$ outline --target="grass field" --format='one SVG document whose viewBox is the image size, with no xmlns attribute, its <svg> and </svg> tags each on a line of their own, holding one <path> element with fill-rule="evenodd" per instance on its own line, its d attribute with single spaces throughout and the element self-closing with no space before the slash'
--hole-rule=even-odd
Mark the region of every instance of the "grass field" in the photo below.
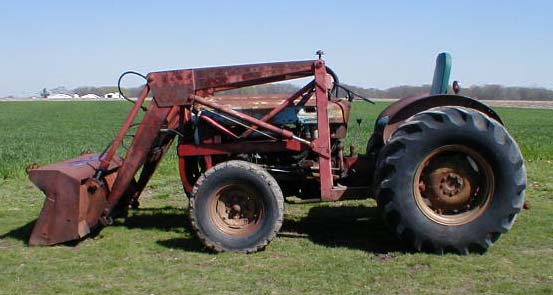
<svg viewBox="0 0 553 295">
<path fill-rule="evenodd" d="M 532 208 L 521 213 L 511 232 L 503 236 L 486 254 L 462 256 L 451 254 L 442 256 L 413 252 L 399 243 L 386 229 L 373 200 L 288 206 L 281 234 L 262 252 L 251 255 L 225 253 L 216 255 L 205 251 L 191 230 L 186 213 L 187 202 L 178 177 L 175 152 L 170 153 L 143 195 L 142 208 L 131 213 L 128 219 L 105 229 L 96 237 L 72 246 L 65 245 L 32 249 L 25 244 L 33 224 L 40 211 L 44 197 L 26 178 L 24 171 L 26 165 L 33 163 L 45 164 L 74 157 L 83 149 L 102 150 L 115 135 L 130 106 L 122 102 L 0 102 L 0 281 L 0 294 L 115 294 L 124 292 L 134 294 L 371 294 L 435 293 L 440 294 L 478 293 L 553 294 L 553 124 L 553 110 L 539 110 L 504 108 L 498 110 L 523 151 L 528 170 L 527 198 Z M 351 141 L 363 148 L 371 131 L 374 118 L 386 104 L 371 105 L 358 103 L 351 118 L 364 117 L 359 141 L 355 138 L 357 126 L 351 126 Z"/>
</svg>

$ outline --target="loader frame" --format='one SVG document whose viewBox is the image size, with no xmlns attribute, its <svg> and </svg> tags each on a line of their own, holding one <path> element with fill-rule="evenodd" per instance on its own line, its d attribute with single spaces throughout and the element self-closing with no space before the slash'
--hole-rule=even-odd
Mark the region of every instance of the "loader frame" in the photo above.
<svg viewBox="0 0 553 295">
<path fill-rule="evenodd" d="M 336 201 L 353 191 L 369 191 L 369 187 L 336 187 L 333 180 L 330 157 L 331 149 L 328 111 L 329 95 L 327 87 L 327 68 L 323 60 L 276 63 L 170 71 L 150 73 L 147 77 L 148 81 L 114 142 L 106 153 L 102 156 L 98 177 L 113 158 L 147 97 L 152 94 L 153 98 L 133 140 L 132 144 L 115 180 L 108 197 L 108 205 L 105 209 L 103 216 L 107 218 L 125 194 L 130 194 L 131 202 L 135 202 L 173 139 L 178 133 L 177 128 L 193 123 L 191 108 L 198 107 L 214 110 L 249 124 L 250 128 L 241 134 L 236 134 L 221 124 L 207 116 L 198 116 L 219 131 L 241 141 L 228 143 L 219 143 L 211 141 L 197 143 L 185 142 L 179 144 L 178 149 L 180 174 L 184 189 L 188 192 L 192 191 L 193 184 L 188 181 L 185 157 L 196 156 L 203 157 L 207 169 L 211 168 L 213 155 L 229 154 L 241 152 L 256 152 L 299 151 L 310 149 L 318 154 L 319 160 L 321 201 Z M 206 99 L 217 92 L 236 88 L 306 77 L 313 76 L 314 80 L 286 99 L 261 119 L 236 111 L 229 107 Z M 314 92 L 316 99 L 318 137 L 311 141 L 295 136 L 292 132 L 272 124 L 269 121 L 288 106 L 306 104 L 305 94 Z M 247 137 L 257 130 L 265 130 L 282 137 L 268 140 L 251 140 Z M 141 174 L 135 184 L 134 176 L 143 165 Z M 156 140 L 158 145 L 153 149 Z"/>
</svg>

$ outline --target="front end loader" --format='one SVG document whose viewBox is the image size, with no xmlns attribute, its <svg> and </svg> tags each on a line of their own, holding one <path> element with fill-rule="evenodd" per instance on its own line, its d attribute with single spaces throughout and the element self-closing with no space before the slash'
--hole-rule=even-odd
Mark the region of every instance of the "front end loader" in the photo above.
<svg viewBox="0 0 553 295">
<path fill-rule="evenodd" d="M 30 245 L 51 245 L 84 238 L 92 232 L 112 223 L 113 219 L 138 206 L 138 198 L 172 142 L 176 141 L 182 185 L 190 203 L 189 213 L 192 226 L 200 240 L 211 250 L 250 253 L 263 249 L 276 235 L 282 225 L 285 202 L 291 203 L 292 198 L 305 202 L 375 198 L 391 230 L 418 250 L 442 253 L 450 250 L 455 252 L 484 251 L 511 227 L 523 204 L 526 181 L 524 161 L 516 143 L 506 130 L 499 116 L 489 107 L 474 99 L 458 95 L 458 87 L 450 94 L 449 76 L 452 58 L 446 52 L 438 55 L 431 92 L 427 95 L 401 99 L 391 104 L 379 115 L 365 153 L 357 153 L 353 147 L 346 153 L 345 142 L 351 108 L 365 99 L 341 85 L 337 76 L 321 58 L 313 60 L 152 72 L 146 76 L 147 81 L 117 136 L 106 150 L 99 154 L 86 154 L 74 159 L 29 170 L 30 179 L 46 194 L 45 204 L 29 240 Z M 227 95 L 219 92 L 245 87 L 312 76 L 311 81 L 291 95 Z M 125 157 L 119 157 L 116 152 L 143 107 L 146 111 Z M 147 97 L 153 98 L 145 108 Z"/>
</svg>

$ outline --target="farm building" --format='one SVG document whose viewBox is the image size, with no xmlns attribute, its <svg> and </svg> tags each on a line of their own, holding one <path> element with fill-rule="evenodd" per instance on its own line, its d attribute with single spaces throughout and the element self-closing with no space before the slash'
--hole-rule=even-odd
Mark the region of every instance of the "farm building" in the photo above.
<svg viewBox="0 0 553 295">
<path fill-rule="evenodd" d="M 117 99 L 122 98 L 120 94 L 116 92 L 112 92 L 114 93 L 108 93 L 104 95 L 104 98 L 111 99 Z"/>
<path fill-rule="evenodd" d="M 80 97 L 83 99 L 100 99 L 101 97 L 95 94 L 87 94 Z"/>
<path fill-rule="evenodd" d="M 47 96 L 47 99 L 70 99 L 74 98 L 73 96 L 61 93 L 56 93 Z"/>
</svg>

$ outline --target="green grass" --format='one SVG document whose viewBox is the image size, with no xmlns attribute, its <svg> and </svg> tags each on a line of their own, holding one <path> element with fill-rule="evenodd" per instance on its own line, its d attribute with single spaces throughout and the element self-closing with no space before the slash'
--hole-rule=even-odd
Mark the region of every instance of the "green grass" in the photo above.
<svg viewBox="0 0 553 295">
<path fill-rule="evenodd" d="M 129 218 L 103 230 L 99 236 L 72 246 L 66 245 L 30 249 L 26 244 L 33 223 L 40 211 L 44 197 L 25 177 L 24 167 L 32 163 L 45 164 L 74 157 L 84 149 L 100 150 L 114 137 L 130 105 L 116 102 L 70 102 L 48 103 L 33 102 L 29 103 L 0 103 L 0 183 L 0 294 L 115 294 L 119 293 L 144 294 L 245 294 L 308 294 L 429 293 L 446 294 L 469 293 L 500 293 L 549 294 L 553 292 L 553 145 L 550 137 L 553 132 L 552 110 L 498 109 L 507 126 L 520 145 L 527 162 L 529 186 L 527 196 L 532 208 L 520 214 L 511 232 L 503 236 L 486 254 L 462 256 L 451 254 L 442 256 L 409 252 L 386 229 L 373 200 L 288 206 L 282 232 L 265 251 L 251 255 L 226 253 L 217 255 L 206 252 L 191 230 L 186 215 L 187 201 L 182 191 L 173 150 L 165 160 L 143 196 L 141 209 L 131 213 Z M 363 149 L 376 116 L 385 105 L 356 104 L 352 119 L 364 117 L 358 141 L 356 126 L 350 126 L 350 140 Z"/>
</svg>

